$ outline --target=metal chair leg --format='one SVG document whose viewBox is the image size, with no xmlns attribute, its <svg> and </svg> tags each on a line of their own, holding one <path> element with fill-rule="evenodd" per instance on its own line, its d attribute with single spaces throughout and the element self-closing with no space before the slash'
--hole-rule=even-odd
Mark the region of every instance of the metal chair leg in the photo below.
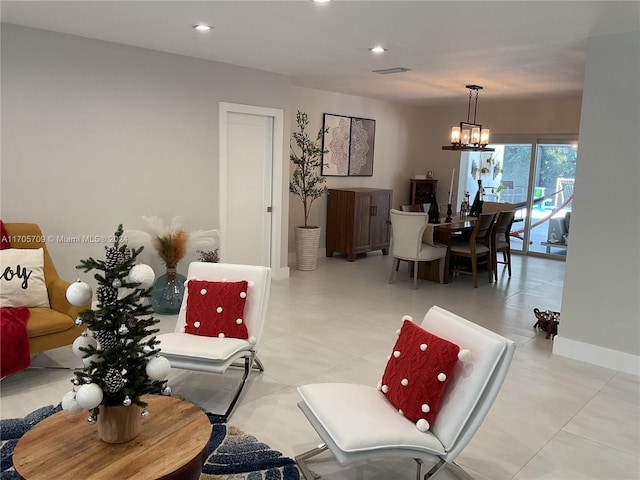
<svg viewBox="0 0 640 480">
<path fill-rule="evenodd" d="M 255 368 L 260 371 L 264 371 L 264 366 L 253 352 L 249 357 L 244 357 L 244 370 L 242 378 L 234 396 L 225 413 L 221 415 L 215 415 L 223 421 L 226 422 L 233 411 L 242 393 L 248 379 L 249 374 L 253 367 Z M 235 364 L 231 366 L 241 366 Z M 253 366 L 255 362 L 256 366 L 254 367 Z"/>
<path fill-rule="evenodd" d="M 327 450 L 328 448 L 324 443 L 313 449 L 303 453 L 295 457 L 296 464 L 306 480 L 314 480 L 314 476 L 306 464 L 306 460 L 315 456 Z"/>
</svg>

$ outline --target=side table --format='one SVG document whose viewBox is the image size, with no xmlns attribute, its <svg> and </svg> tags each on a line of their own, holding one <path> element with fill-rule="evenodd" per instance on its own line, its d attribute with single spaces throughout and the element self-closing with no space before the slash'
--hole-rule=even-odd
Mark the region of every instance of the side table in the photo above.
<svg viewBox="0 0 640 480">
<path fill-rule="evenodd" d="M 98 437 L 97 425 L 88 424 L 86 414 L 70 415 L 63 411 L 50 416 L 29 430 L 16 445 L 13 455 L 13 463 L 19 479 L 30 480 L 73 479 L 96 480 L 134 479 L 139 480 L 199 480 L 212 428 L 207 415 L 195 405 L 173 397 L 149 395 L 142 398 L 148 403 L 149 417 L 143 420 L 140 434 L 129 442 L 118 444 L 107 444 Z"/>
</svg>

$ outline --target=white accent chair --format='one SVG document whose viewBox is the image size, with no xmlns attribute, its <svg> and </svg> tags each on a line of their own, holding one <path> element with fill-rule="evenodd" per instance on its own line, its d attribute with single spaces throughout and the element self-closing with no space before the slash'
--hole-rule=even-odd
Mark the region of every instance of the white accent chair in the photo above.
<svg viewBox="0 0 640 480">
<path fill-rule="evenodd" d="M 423 461 L 435 464 L 423 477 L 429 479 L 445 467 L 452 468 L 467 478 L 472 478 L 454 461 L 477 432 L 500 390 L 514 355 L 515 343 L 503 337 L 441 308 L 434 305 L 427 313 L 421 325 L 425 329 L 471 352 L 471 360 L 465 363 L 459 361 L 443 396 L 438 416 L 428 432 L 420 432 L 413 422 L 402 416 L 375 386 L 339 383 L 310 384 L 297 388 L 302 399 L 298 405 L 324 443 L 318 447 L 295 457 L 299 467 L 308 480 L 314 479 L 306 463 L 308 459 L 328 449 L 341 466 L 386 457 L 401 457 L 414 459 L 417 463 L 417 479 L 421 479 L 421 465 Z"/>
<path fill-rule="evenodd" d="M 431 245 L 423 242 L 423 236 L 428 224 L 428 217 L 427 213 L 408 212 L 391 209 L 390 214 L 390 219 L 392 227 L 393 249 L 393 264 L 389 282 L 394 284 L 401 259 L 412 263 L 413 276 L 414 280 L 412 288 L 417 289 L 418 262 L 437 262 L 437 270 L 440 271 L 439 265 L 441 259 L 446 257 L 447 253 L 447 246 Z"/>
<path fill-rule="evenodd" d="M 211 281 L 240 281 L 245 280 L 253 284 L 249 288 L 245 305 L 245 322 L 249 335 L 248 340 L 227 337 L 223 338 L 202 336 L 184 333 L 188 294 L 188 289 L 186 289 L 178 316 L 175 332 L 158 335 L 160 354 L 169 360 L 172 368 L 224 374 L 229 367 L 242 360 L 244 364 L 244 373 L 234 397 L 222 417 L 226 420 L 232 412 L 245 385 L 251 369 L 255 366 L 260 372 L 265 370 L 256 355 L 266 316 L 271 284 L 271 271 L 269 267 L 218 263 L 194 262 L 189 265 L 187 279 L 193 279 Z"/>
</svg>

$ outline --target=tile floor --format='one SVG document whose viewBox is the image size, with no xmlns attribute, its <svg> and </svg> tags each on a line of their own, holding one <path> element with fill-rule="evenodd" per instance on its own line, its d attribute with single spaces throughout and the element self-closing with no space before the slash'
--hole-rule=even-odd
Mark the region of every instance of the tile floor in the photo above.
<svg viewBox="0 0 640 480">
<path fill-rule="evenodd" d="M 295 386 L 322 381 L 347 381 L 375 385 L 381 375 L 403 315 L 410 314 L 419 322 L 431 305 L 439 305 L 514 340 L 518 346 L 510 372 L 495 405 L 474 438 L 457 460 L 476 480 L 524 480 L 537 479 L 578 480 L 640 480 L 640 379 L 634 376 L 552 355 L 552 342 L 533 330 L 533 308 L 560 310 L 565 263 L 560 261 L 515 256 L 512 279 L 501 275 L 498 283 L 490 285 L 482 275 L 479 289 L 473 289 L 470 277 L 462 276 L 446 286 L 423 281 L 414 291 L 404 263 L 394 285 L 387 284 L 392 258 L 372 253 L 351 263 L 340 257 L 319 260 L 318 270 L 309 273 L 292 270 L 290 279 L 273 282 L 267 323 L 259 354 L 267 370 L 261 374 L 253 374 L 230 423 L 251 433 L 287 455 L 294 456 L 315 446 L 319 440 L 296 405 L 298 398 Z M 64 371 L 28 369 L 1 381 L 1 418 L 19 417 L 42 405 L 57 404 L 70 388 L 70 374 Z M 315 458 L 309 465 L 326 480 L 408 480 L 416 477 L 413 461 L 390 459 L 342 468 L 327 454 Z M 175 370 L 169 378 L 174 394 L 190 399 L 210 411 L 220 411 L 239 374 L 228 377 Z M 68 346 L 36 356 L 33 364 L 80 366 Z M 163 315 L 160 326 L 162 331 L 173 330 L 174 318 Z M 448 471 L 437 478 L 454 478 Z"/>
</svg>

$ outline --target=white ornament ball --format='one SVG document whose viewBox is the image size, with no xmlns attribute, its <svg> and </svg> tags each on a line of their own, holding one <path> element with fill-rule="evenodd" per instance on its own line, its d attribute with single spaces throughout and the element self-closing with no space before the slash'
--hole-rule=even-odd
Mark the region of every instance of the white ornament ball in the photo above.
<svg viewBox="0 0 640 480">
<path fill-rule="evenodd" d="M 388 393 L 389 389 L 390 388 L 386 385 L 382 385 L 381 390 L 384 394 Z"/>
<path fill-rule="evenodd" d="M 81 408 L 90 410 L 98 406 L 102 402 L 103 398 L 103 392 L 98 385 L 93 383 L 89 383 L 81 386 L 77 391 L 75 399 L 77 403 Z"/>
<path fill-rule="evenodd" d="M 428 347 L 426 343 L 422 343 L 420 346 L 420 350 L 424 352 L 425 351 L 426 351 Z"/>
<path fill-rule="evenodd" d="M 72 391 L 65 394 L 62 400 L 61 405 L 63 410 L 69 414 L 74 415 L 78 414 L 82 411 L 82 407 L 80 407 L 76 400 L 76 393 Z"/>
<path fill-rule="evenodd" d="M 408 379 L 404 378 L 401 381 L 401 385 L 407 387 L 409 383 Z"/>
<path fill-rule="evenodd" d="M 90 366 L 91 362 L 100 363 L 105 359 L 99 355 L 95 354 L 89 357 L 82 358 L 83 363 L 86 367 Z"/>
<path fill-rule="evenodd" d="M 463 363 L 468 363 L 471 359 L 471 354 L 470 350 L 466 349 L 461 349 L 458 355 L 458 359 Z"/>
<path fill-rule="evenodd" d="M 73 283 L 67 288 L 66 293 L 66 297 L 69 302 L 70 303 L 75 306 L 83 306 L 87 304 L 91 299 L 93 295 L 93 292 L 90 286 L 84 282 L 78 281 Z"/>
<path fill-rule="evenodd" d="M 251 345 L 255 345 L 257 342 L 257 340 L 255 336 L 250 336 L 248 340 Z"/>
<path fill-rule="evenodd" d="M 240 298 L 245 299 L 247 295 L 246 292 L 241 292 L 240 294 Z"/>
<path fill-rule="evenodd" d="M 139 288 L 146 289 L 150 287 L 154 284 L 155 278 L 155 274 L 153 270 L 149 265 L 143 264 L 136 264 L 130 269 L 128 276 L 128 282 L 133 283 L 138 283 L 140 284 Z"/>
<path fill-rule="evenodd" d="M 430 410 L 430 406 L 427 404 L 422 404 L 421 409 L 423 413 L 428 413 Z"/>
<path fill-rule="evenodd" d="M 443 382 L 447 379 L 447 377 L 445 373 L 439 373 L 437 377 L 438 381 Z"/>
<path fill-rule="evenodd" d="M 430 426 L 427 420 L 425 419 L 420 419 L 416 422 L 416 426 L 418 430 L 422 432 L 426 432 L 429 430 Z"/>
<path fill-rule="evenodd" d="M 243 321 L 242 318 L 237 318 L 236 320 L 236 324 L 241 325 Z"/>
<path fill-rule="evenodd" d="M 399 358 L 401 354 L 401 352 L 397 350 L 393 352 L 393 356 L 396 358 Z"/>
<path fill-rule="evenodd" d="M 148 377 L 152 380 L 160 381 L 165 379 L 168 375 L 170 371 L 171 366 L 169 360 L 162 356 L 158 356 L 149 360 L 146 366 L 145 370 Z"/>
<path fill-rule="evenodd" d="M 95 338 L 91 336 L 83 334 L 75 339 L 72 345 L 72 350 L 75 355 L 80 358 L 84 357 L 86 353 L 80 350 L 80 348 L 87 348 L 90 346 L 97 347 L 97 342 Z"/>
<path fill-rule="evenodd" d="M 404 315 L 402 318 L 403 321 L 407 320 L 413 322 L 413 320 L 412 316 L 408 315 Z"/>
</svg>

